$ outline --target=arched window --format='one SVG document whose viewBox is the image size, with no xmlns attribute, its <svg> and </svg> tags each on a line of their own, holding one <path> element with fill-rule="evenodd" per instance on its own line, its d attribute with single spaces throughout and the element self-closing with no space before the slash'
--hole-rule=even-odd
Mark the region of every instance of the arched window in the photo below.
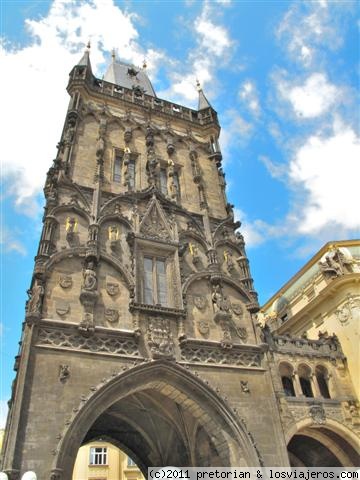
<svg viewBox="0 0 360 480">
<path fill-rule="evenodd" d="M 298 371 L 299 379 L 303 395 L 310 398 L 314 397 L 311 384 L 311 370 L 308 366 L 304 365 L 300 365 L 302 366 L 299 366 Z"/>
<path fill-rule="evenodd" d="M 292 397 L 296 396 L 294 387 L 293 382 L 293 367 L 290 365 L 285 363 L 281 363 L 279 367 L 279 371 L 281 378 L 283 389 L 286 396 Z"/>
<path fill-rule="evenodd" d="M 317 366 L 315 370 L 315 374 L 321 396 L 324 398 L 331 399 L 330 394 L 328 386 L 327 377 L 328 379 L 328 373 L 325 367 L 321 366 Z"/>
</svg>

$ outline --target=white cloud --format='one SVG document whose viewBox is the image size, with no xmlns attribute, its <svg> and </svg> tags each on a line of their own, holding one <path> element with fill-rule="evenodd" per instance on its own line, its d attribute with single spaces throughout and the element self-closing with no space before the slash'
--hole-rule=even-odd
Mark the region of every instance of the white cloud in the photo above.
<svg viewBox="0 0 360 480">
<path fill-rule="evenodd" d="M 91 52 L 91 60 L 94 72 L 100 75 L 99 68 L 105 61 L 104 52 L 116 47 L 122 58 L 137 65 L 146 57 L 150 73 L 156 71 L 157 65 L 164 54 L 153 49 L 144 52 L 137 43 L 138 33 L 134 25 L 135 15 L 123 11 L 114 4 L 113 0 L 98 0 L 74 2 L 66 2 L 54 0 L 47 16 L 39 20 L 27 20 L 26 24 L 30 41 L 29 45 L 18 48 L 12 47 L 5 40 L 0 48 L 0 59 L 3 69 L 7 74 L 1 76 L 0 90 L 7 93 L 2 98 L 1 130 L 3 133 L 1 154 L 2 176 L 8 180 L 7 187 L 24 213 L 38 212 L 35 197 L 42 189 L 46 172 L 50 166 L 55 155 L 68 100 L 68 96 L 65 90 L 71 68 L 80 60 L 84 46 L 90 37 L 92 43 Z"/>
<path fill-rule="evenodd" d="M 215 70 L 221 65 L 227 62 L 233 44 L 228 31 L 225 27 L 214 21 L 214 18 L 218 18 L 216 13 L 220 7 L 216 7 L 209 2 L 205 1 L 200 14 L 191 24 L 192 32 L 196 39 L 196 43 L 194 49 L 189 52 L 186 62 L 180 64 L 174 65 L 174 71 L 170 74 L 171 86 L 165 91 L 159 92 L 159 96 L 171 99 L 176 103 L 190 102 L 194 105 L 198 98 L 198 94 L 195 87 L 197 78 L 205 91 L 208 85 L 214 85 L 215 75 Z M 205 93 L 210 97 L 208 89 Z"/>
<path fill-rule="evenodd" d="M 342 95 L 342 89 L 330 83 L 324 73 L 312 73 L 302 85 L 293 85 L 290 81 L 284 80 L 278 81 L 277 87 L 282 97 L 289 101 L 296 115 L 303 118 L 315 118 L 329 111 L 330 107 L 338 103 Z"/>
<path fill-rule="evenodd" d="M 254 128 L 253 124 L 248 122 L 234 109 L 230 109 L 223 113 L 223 122 L 220 137 L 220 141 L 224 162 L 231 156 L 229 151 L 231 147 L 236 148 L 244 147 L 248 142 L 253 132 Z"/>
<path fill-rule="evenodd" d="M 17 232 L 11 230 L 2 223 L 0 231 L 0 244 L 4 252 L 14 252 L 18 253 L 24 257 L 27 253 L 26 248 L 19 239 L 22 235 Z"/>
<path fill-rule="evenodd" d="M 258 94 L 255 84 L 249 80 L 247 80 L 240 86 L 239 95 L 240 100 L 244 102 L 248 109 L 256 116 L 258 116 L 260 112 L 260 105 L 259 101 Z"/>
<path fill-rule="evenodd" d="M 343 43 L 344 22 L 346 22 L 346 14 L 355 8 L 355 2 L 328 2 L 322 0 L 318 2 L 293 2 L 280 23 L 276 31 L 276 35 L 281 43 L 288 52 L 291 58 L 307 67 L 314 65 L 326 50 L 337 50 Z"/>
<path fill-rule="evenodd" d="M 0 428 L 3 429 L 5 428 L 6 421 L 8 410 L 8 406 L 6 401 L 4 400 L 0 400 Z"/>
<path fill-rule="evenodd" d="M 323 229 L 333 228 L 334 234 L 340 226 L 343 230 L 360 232 L 360 216 L 358 212 L 358 206 L 360 202 L 359 180 L 360 176 L 360 139 L 350 127 L 339 124 L 334 127 L 332 135 L 327 137 L 316 135 L 311 136 L 296 152 L 289 166 L 289 178 L 295 187 L 303 191 L 302 206 L 298 210 L 297 228 L 299 233 L 314 235 Z"/>
<path fill-rule="evenodd" d="M 251 248 L 259 245 L 263 243 L 266 239 L 264 232 L 261 232 L 261 228 L 259 228 L 259 225 L 249 222 L 247 216 L 244 211 L 238 208 L 234 208 L 234 216 L 236 221 L 240 221 L 241 223 L 240 231 L 244 237 L 245 242 L 247 247 Z"/>
</svg>

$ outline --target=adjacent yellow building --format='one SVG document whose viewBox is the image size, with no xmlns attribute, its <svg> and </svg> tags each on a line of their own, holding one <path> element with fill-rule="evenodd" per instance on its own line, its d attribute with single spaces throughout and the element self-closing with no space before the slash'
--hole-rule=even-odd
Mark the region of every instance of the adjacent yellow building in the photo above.
<svg viewBox="0 0 360 480">
<path fill-rule="evenodd" d="M 323 338 L 335 334 L 338 338 L 346 358 L 353 385 L 359 400 L 360 396 L 360 342 L 359 335 L 360 313 L 360 240 L 348 240 L 328 243 L 293 277 L 261 308 L 260 320 L 267 323 L 272 331 L 279 335 L 288 335 L 313 339 Z"/>
<path fill-rule="evenodd" d="M 85 445 L 80 448 L 77 457 L 74 468 L 72 480 L 144 480 L 144 477 L 134 461 L 118 448 L 110 443 L 103 441 L 97 441 Z"/>
</svg>

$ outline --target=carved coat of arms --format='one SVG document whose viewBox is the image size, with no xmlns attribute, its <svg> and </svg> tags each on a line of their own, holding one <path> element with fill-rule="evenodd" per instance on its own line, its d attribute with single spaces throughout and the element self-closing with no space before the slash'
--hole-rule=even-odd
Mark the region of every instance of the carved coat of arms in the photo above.
<svg viewBox="0 0 360 480">
<path fill-rule="evenodd" d="M 204 310 L 207 304 L 206 298 L 203 296 L 194 296 L 194 305 L 200 310 Z"/>
<path fill-rule="evenodd" d="M 120 292 L 119 284 L 117 283 L 107 282 L 106 285 L 106 290 L 109 296 L 115 296 L 119 294 Z"/>
<path fill-rule="evenodd" d="M 72 277 L 69 275 L 61 275 L 59 279 L 59 284 L 63 289 L 67 289 L 71 288 L 73 284 Z"/>
<path fill-rule="evenodd" d="M 324 424 L 326 421 L 326 417 L 324 409 L 321 405 L 312 405 L 309 410 L 309 413 L 314 423 L 320 424 Z"/>
<path fill-rule="evenodd" d="M 169 321 L 160 317 L 149 320 L 147 336 L 148 338 L 148 344 L 154 358 L 165 357 L 173 357 L 174 353 L 174 343 L 170 327 Z"/>
<path fill-rule="evenodd" d="M 206 335 L 209 333 L 210 329 L 209 323 L 204 320 L 201 320 L 197 322 L 197 328 L 200 334 L 202 335 Z"/>
<path fill-rule="evenodd" d="M 62 302 L 58 302 L 56 305 L 56 311 L 59 316 L 65 316 L 70 311 L 70 307 L 69 303 Z"/>
<path fill-rule="evenodd" d="M 119 314 L 118 310 L 113 309 L 109 308 L 106 308 L 105 311 L 105 316 L 107 321 L 111 323 L 115 323 L 117 322 L 119 318 Z"/>
<path fill-rule="evenodd" d="M 232 303 L 231 305 L 232 311 L 233 311 L 235 315 L 241 316 L 243 314 L 243 310 L 241 304 L 239 303 Z"/>
</svg>

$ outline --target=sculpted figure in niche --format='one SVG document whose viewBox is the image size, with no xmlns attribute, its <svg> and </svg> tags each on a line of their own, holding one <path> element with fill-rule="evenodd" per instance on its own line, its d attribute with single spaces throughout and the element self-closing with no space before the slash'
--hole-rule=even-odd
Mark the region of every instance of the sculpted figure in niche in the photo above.
<svg viewBox="0 0 360 480">
<path fill-rule="evenodd" d="M 86 267 L 83 272 L 83 288 L 88 291 L 93 291 L 96 289 L 97 283 L 97 279 L 95 270 L 95 266 L 93 261 L 89 261 L 86 266 Z"/>
<path fill-rule="evenodd" d="M 69 121 L 68 127 L 65 133 L 64 140 L 66 145 L 70 145 L 73 141 L 75 132 L 75 122 L 73 121 Z"/>
<path fill-rule="evenodd" d="M 214 306 L 215 313 L 220 312 L 229 312 L 230 308 L 230 303 L 227 298 L 223 295 L 222 290 L 220 285 L 215 285 L 213 289 L 212 297 L 212 301 Z"/>
<path fill-rule="evenodd" d="M 226 265 L 226 266 L 230 273 L 231 272 L 233 271 L 235 267 L 232 254 L 230 251 L 226 250 L 224 250 L 224 258 Z"/>
<path fill-rule="evenodd" d="M 76 218 L 74 217 L 67 217 L 66 222 L 65 228 L 67 233 L 70 234 L 76 233 L 78 223 Z"/>
<path fill-rule="evenodd" d="M 36 282 L 38 283 L 35 283 L 31 290 L 28 290 L 29 299 L 27 305 L 27 313 L 29 314 L 40 313 L 41 309 L 44 292 L 44 288 L 41 283 Z"/>
<path fill-rule="evenodd" d="M 194 264 L 195 265 L 199 263 L 200 259 L 198 246 L 194 243 L 189 242 L 189 250 L 192 257 L 192 261 Z"/>
<path fill-rule="evenodd" d="M 119 230 L 117 226 L 115 225 L 113 225 L 108 228 L 109 241 L 114 242 L 118 240 L 119 238 Z"/>
</svg>

